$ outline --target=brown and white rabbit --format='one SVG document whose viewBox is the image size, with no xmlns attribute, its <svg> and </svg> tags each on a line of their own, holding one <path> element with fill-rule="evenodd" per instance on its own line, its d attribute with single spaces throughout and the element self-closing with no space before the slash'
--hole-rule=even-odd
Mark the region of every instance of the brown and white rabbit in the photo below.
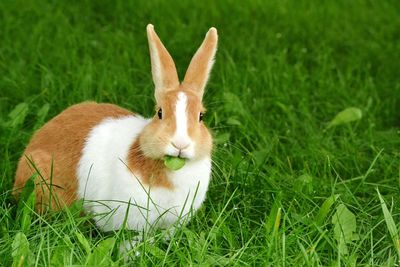
<svg viewBox="0 0 400 267">
<path fill-rule="evenodd" d="M 36 180 L 37 209 L 42 210 L 51 203 L 53 209 L 68 205 L 78 199 L 84 199 L 84 207 L 87 212 L 94 214 L 95 223 L 104 231 L 120 229 L 126 219 L 127 229 L 142 231 L 150 225 L 162 228 L 167 228 L 201 206 L 205 198 L 211 174 L 211 161 L 212 137 L 202 121 L 203 111 L 202 98 L 216 52 L 218 38 L 216 28 L 210 28 L 203 42 L 191 61 L 182 84 L 180 83 L 173 60 L 155 32 L 152 25 L 147 25 L 147 33 L 151 58 L 152 74 L 155 86 L 155 96 L 157 107 L 155 116 L 148 120 L 116 105 L 87 102 L 70 107 L 51 120 L 35 133 L 19 162 L 14 188 L 17 195 L 32 174 L 39 170 L 41 178 Z M 187 161 L 183 168 L 176 171 L 169 170 L 164 166 L 163 159 L 166 155 L 183 157 Z"/>
</svg>

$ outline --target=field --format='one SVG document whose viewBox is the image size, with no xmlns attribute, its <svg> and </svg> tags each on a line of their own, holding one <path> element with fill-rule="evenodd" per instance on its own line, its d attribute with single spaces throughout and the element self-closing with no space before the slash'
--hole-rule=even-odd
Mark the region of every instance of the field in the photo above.
<svg viewBox="0 0 400 267">
<path fill-rule="evenodd" d="M 0 266 L 77 266 L 188 265 L 213 266 L 219 265 L 322 266 L 395 266 L 400 262 L 400 239 L 398 231 L 400 216 L 400 2 L 395 0 L 381 1 L 354 0 L 324 1 L 232 1 L 139 1 L 40 1 L 4 0 L 0 3 L 0 216 Z M 87 100 L 114 103 L 149 117 L 154 115 L 153 88 L 145 26 L 151 22 L 174 58 L 181 77 L 209 27 L 215 26 L 218 30 L 220 41 L 215 65 L 206 92 L 204 102 L 208 110 L 205 119 L 214 136 L 213 175 L 206 202 L 190 223 L 180 229 L 170 241 L 165 241 L 160 233 L 154 234 L 152 242 L 142 242 L 131 254 L 129 263 L 117 248 L 131 232 L 103 233 L 96 229 L 89 217 L 80 214 L 79 203 L 69 210 L 40 215 L 29 209 L 29 205 L 17 204 L 11 195 L 16 164 L 34 131 L 68 106 Z"/>
</svg>

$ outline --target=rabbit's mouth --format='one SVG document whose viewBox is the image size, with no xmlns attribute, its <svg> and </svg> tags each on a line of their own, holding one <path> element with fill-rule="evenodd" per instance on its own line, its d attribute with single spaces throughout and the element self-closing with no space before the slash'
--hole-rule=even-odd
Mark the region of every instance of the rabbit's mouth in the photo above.
<svg viewBox="0 0 400 267">
<path fill-rule="evenodd" d="M 172 143 L 169 143 L 171 144 L 167 145 L 164 155 L 167 156 L 175 157 L 187 160 L 193 158 L 195 154 L 194 147 L 194 146 L 191 142 L 189 145 L 182 147 L 177 146 Z"/>
<path fill-rule="evenodd" d="M 189 160 L 190 158 L 187 154 L 186 152 L 179 150 L 181 151 L 179 151 L 175 153 L 171 153 L 165 154 L 164 158 L 165 157 L 170 157 L 177 158 L 185 160 Z"/>
</svg>

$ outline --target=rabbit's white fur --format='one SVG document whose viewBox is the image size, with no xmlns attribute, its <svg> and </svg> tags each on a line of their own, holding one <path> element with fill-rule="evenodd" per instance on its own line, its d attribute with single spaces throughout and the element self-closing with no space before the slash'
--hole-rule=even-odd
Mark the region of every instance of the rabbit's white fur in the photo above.
<svg viewBox="0 0 400 267">
<path fill-rule="evenodd" d="M 179 217 L 183 218 L 201 206 L 206 194 L 210 178 L 211 168 L 211 160 L 209 156 L 201 160 L 188 161 L 183 168 L 177 171 L 169 172 L 168 179 L 174 184 L 172 189 L 160 187 L 151 188 L 140 182 L 141 178 L 138 173 L 133 173 L 127 166 L 127 160 L 128 150 L 145 125 L 150 121 L 139 116 L 128 116 L 120 119 L 106 119 L 94 128 L 87 139 L 78 167 L 77 174 L 79 185 L 78 193 L 79 197 L 84 198 L 86 210 L 96 215 L 95 220 L 97 225 L 105 231 L 116 230 L 120 228 L 124 222 L 130 201 L 129 213 L 127 217 L 126 228 L 140 231 L 154 225 L 160 228 L 167 228 L 177 221 Z"/>
</svg>

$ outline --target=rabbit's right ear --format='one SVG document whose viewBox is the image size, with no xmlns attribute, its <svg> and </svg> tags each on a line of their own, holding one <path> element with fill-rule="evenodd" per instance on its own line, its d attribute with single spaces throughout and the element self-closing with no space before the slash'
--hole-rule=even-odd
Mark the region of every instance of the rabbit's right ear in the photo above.
<svg viewBox="0 0 400 267">
<path fill-rule="evenodd" d="M 217 49 L 218 37 L 217 31 L 213 26 L 207 33 L 203 42 L 193 57 L 190 63 L 184 78 L 182 85 L 186 88 L 195 91 L 202 98 L 207 81 L 212 67 L 214 62 L 214 58 Z"/>
<path fill-rule="evenodd" d="M 152 75 L 155 86 L 155 95 L 157 103 L 161 98 L 163 93 L 168 90 L 172 89 L 176 89 L 180 84 L 176 68 L 173 60 L 171 56 L 157 35 L 152 24 L 148 24 L 147 27 L 147 34 L 150 52 L 151 59 L 151 63 Z"/>
</svg>

